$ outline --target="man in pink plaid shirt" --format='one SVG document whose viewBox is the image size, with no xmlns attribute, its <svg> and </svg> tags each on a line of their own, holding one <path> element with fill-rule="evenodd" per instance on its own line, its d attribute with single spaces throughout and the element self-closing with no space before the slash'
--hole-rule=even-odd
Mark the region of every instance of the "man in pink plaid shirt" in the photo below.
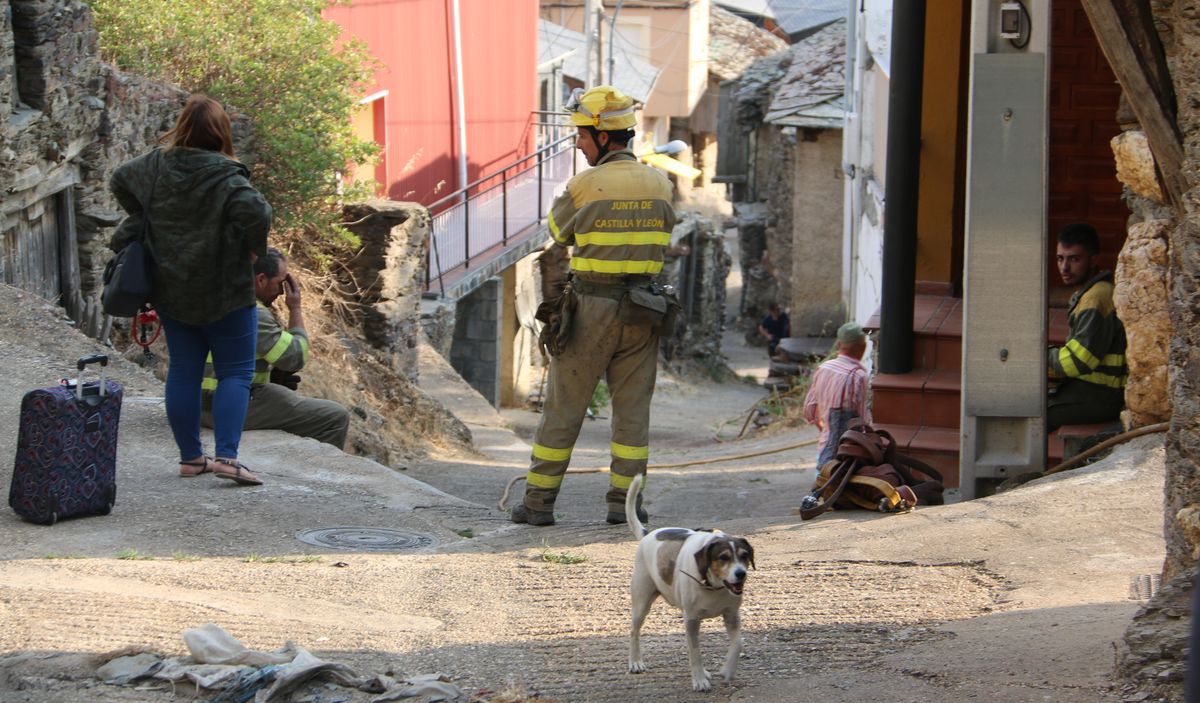
<svg viewBox="0 0 1200 703">
<path fill-rule="evenodd" d="M 817 469 L 835 457 L 838 441 L 852 419 L 859 418 L 869 425 L 872 421 L 867 401 L 867 373 L 861 361 L 866 349 L 866 334 L 860 326 L 852 321 L 840 327 L 837 334 L 838 355 L 833 359 L 822 363 L 815 373 L 803 409 L 804 418 L 820 428 Z"/>
</svg>

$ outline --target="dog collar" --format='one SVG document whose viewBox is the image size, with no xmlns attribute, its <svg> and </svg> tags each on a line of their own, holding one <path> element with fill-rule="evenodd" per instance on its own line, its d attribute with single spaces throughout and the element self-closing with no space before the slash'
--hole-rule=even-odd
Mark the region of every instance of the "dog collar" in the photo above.
<svg viewBox="0 0 1200 703">
<path fill-rule="evenodd" d="M 707 590 L 713 591 L 728 590 L 724 584 L 719 587 L 714 587 L 684 571 L 681 570 L 681 573 L 695 581 L 703 588 Z"/>
</svg>

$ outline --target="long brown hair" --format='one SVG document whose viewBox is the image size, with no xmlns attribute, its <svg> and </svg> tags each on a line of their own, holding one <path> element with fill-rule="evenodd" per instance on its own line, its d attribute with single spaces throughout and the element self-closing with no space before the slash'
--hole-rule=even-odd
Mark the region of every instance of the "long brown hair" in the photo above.
<svg viewBox="0 0 1200 703">
<path fill-rule="evenodd" d="M 180 146 L 219 152 L 231 158 L 235 158 L 232 140 L 232 133 L 230 120 L 226 112 L 219 102 L 199 93 L 190 96 L 174 126 L 158 140 L 168 148 Z"/>
</svg>

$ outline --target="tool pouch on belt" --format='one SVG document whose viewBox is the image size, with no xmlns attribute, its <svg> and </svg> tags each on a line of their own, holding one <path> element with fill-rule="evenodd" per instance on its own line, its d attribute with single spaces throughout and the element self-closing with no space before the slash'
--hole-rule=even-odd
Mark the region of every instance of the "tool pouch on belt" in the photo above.
<svg viewBox="0 0 1200 703">
<path fill-rule="evenodd" d="M 667 286 L 664 290 L 662 296 L 667 302 L 668 307 L 661 326 L 661 333 L 665 336 L 675 335 L 677 316 L 682 307 L 677 295 L 673 291 L 673 287 Z"/>
<path fill-rule="evenodd" d="M 552 356 L 556 356 L 564 350 L 570 339 L 572 331 L 574 314 L 577 302 L 576 295 L 569 284 L 557 299 L 543 301 L 537 308 L 535 318 L 544 324 L 539 336 L 539 344 L 542 350 Z"/>
<path fill-rule="evenodd" d="M 662 325 L 670 307 L 669 302 L 657 286 L 636 286 L 627 289 L 625 293 L 619 302 L 618 317 L 623 324 L 634 326 L 645 326 L 658 327 Z"/>
</svg>

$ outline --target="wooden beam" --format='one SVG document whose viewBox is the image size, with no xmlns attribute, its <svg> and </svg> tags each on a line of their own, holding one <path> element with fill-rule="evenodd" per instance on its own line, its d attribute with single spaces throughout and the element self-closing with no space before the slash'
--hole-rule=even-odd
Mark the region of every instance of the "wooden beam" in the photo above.
<svg viewBox="0 0 1200 703">
<path fill-rule="evenodd" d="M 79 307 L 81 296 L 81 279 L 75 216 L 73 187 L 69 186 L 59 193 L 57 200 L 58 214 L 57 218 L 60 283 L 60 302 L 72 319 L 78 322 L 82 319 L 83 312 Z"/>
<path fill-rule="evenodd" d="M 1182 208 L 1182 196 L 1189 188 L 1182 171 L 1183 153 L 1182 140 L 1176 119 L 1176 107 L 1173 87 L 1160 40 L 1154 26 L 1148 0 L 1081 0 L 1102 49 L 1148 139 L 1165 192 L 1171 205 Z"/>
</svg>

